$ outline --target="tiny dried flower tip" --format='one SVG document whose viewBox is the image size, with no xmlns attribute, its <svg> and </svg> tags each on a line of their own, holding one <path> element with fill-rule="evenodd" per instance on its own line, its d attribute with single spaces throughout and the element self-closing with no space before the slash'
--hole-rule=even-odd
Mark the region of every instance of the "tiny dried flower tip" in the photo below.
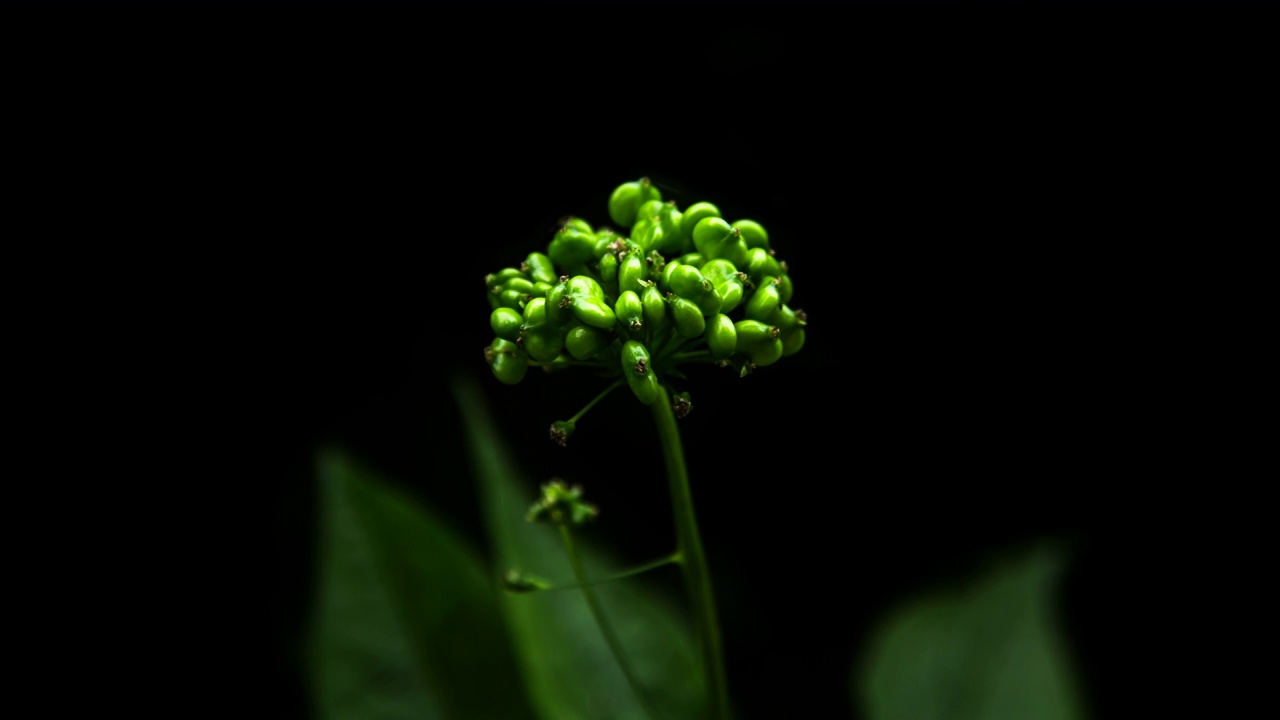
<svg viewBox="0 0 1280 720">
<path fill-rule="evenodd" d="M 573 433 L 575 429 L 575 423 L 568 421 L 556 421 L 551 424 L 550 431 L 550 439 L 563 447 L 567 446 L 567 440 Z"/>
<path fill-rule="evenodd" d="M 688 392 L 680 392 L 673 395 L 673 411 L 678 419 L 682 419 L 688 416 L 691 411 L 693 406 Z"/>
</svg>

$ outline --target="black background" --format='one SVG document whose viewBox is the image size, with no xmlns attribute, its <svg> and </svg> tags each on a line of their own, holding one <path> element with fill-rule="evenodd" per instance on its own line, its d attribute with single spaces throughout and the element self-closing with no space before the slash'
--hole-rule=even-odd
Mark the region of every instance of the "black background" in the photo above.
<svg viewBox="0 0 1280 720">
<path fill-rule="evenodd" d="M 252 640 L 273 716 L 305 716 L 309 697 L 297 660 L 315 578 L 313 452 L 327 443 L 341 444 L 446 513 L 480 546 L 485 542 L 450 385 L 464 372 L 480 381 L 532 484 L 556 475 L 582 484 L 605 512 L 595 532 L 633 562 L 670 550 L 668 501 L 646 413 L 620 393 L 594 409 L 565 449 L 546 440 L 548 422 L 571 415 L 596 392 L 573 377 L 532 374 L 514 389 L 492 380 L 480 351 L 491 340 L 482 277 L 544 246 L 565 214 L 607 224 L 606 199 L 615 185 L 647 175 L 682 207 L 702 199 L 766 225 L 796 284 L 794 301 L 811 319 L 804 351 L 743 380 L 716 371 L 691 375 L 696 411 L 682 424 L 700 521 L 719 596 L 732 696 L 749 717 L 841 717 L 849 714 L 848 670 L 877 615 L 910 592 L 963 577 L 992 552 L 1044 537 L 1064 538 L 1075 548 L 1059 607 L 1091 711 L 1113 717 L 1135 685 L 1136 635 L 1166 592 L 1158 567 L 1174 546 L 1158 527 L 1156 458 L 1176 461 L 1189 452 L 1159 430 L 1178 405 L 1163 358 L 1178 343 L 1165 293 L 1171 239 L 1187 236 L 1200 218 L 1184 184 L 1191 168 L 1220 144 L 1187 141 L 1185 115 L 1207 85 L 1196 43 L 1164 37 L 1162 18 L 1140 9 L 945 5 L 654 5 L 349 5 L 147 9 L 132 32 L 106 52 L 121 63 L 93 78 L 105 113 L 143 107 L 111 158 L 138 161 L 159 227 L 180 244 L 218 340 L 205 344 L 210 384 L 231 390 L 218 445 L 244 459 L 246 503 L 266 511 L 261 533 L 250 532 L 250 561 L 265 572 L 247 601 L 264 630 Z"/>
</svg>

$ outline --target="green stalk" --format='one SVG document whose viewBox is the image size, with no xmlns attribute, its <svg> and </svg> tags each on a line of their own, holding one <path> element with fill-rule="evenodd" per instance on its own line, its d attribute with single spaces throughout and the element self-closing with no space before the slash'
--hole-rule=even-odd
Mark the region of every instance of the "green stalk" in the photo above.
<svg viewBox="0 0 1280 720">
<path fill-rule="evenodd" d="M 630 686 L 644 706 L 650 717 L 662 717 L 650 695 L 641 684 L 621 644 L 606 617 L 586 573 L 584 563 L 573 542 L 572 535 L 566 523 L 560 522 L 559 527 L 575 576 L 580 585 L 591 612 L 605 640 Z"/>
<path fill-rule="evenodd" d="M 719 626 L 715 608 L 711 581 L 697 526 L 692 497 L 679 431 L 668 391 L 660 385 L 658 398 L 651 406 L 662 447 L 671 491 L 677 543 L 677 554 L 680 558 L 693 612 L 700 653 L 709 693 L 710 717 L 724 720 L 730 717 L 730 713 Z"/>
<path fill-rule="evenodd" d="M 617 380 L 612 383 L 600 393 L 576 414 L 570 418 L 568 422 L 575 423 L 579 420 L 593 407 L 611 392 L 623 384 L 624 380 Z"/>
<path fill-rule="evenodd" d="M 674 554 L 601 578 L 592 579 L 584 583 L 580 579 L 577 584 L 555 585 L 541 588 L 542 591 L 546 591 L 580 589 L 584 587 L 591 587 L 611 583 L 635 576 L 661 567 L 679 562 L 679 555 Z"/>
</svg>

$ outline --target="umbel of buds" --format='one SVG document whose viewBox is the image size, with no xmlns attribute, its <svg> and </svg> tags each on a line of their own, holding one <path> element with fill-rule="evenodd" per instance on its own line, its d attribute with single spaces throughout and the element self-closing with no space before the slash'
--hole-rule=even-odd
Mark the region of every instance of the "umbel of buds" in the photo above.
<svg viewBox="0 0 1280 720">
<path fill-rule="evenodd" d="M 520 383 L 531 365 L 551 370 L 586 365 L 602 375 L 624 381 L 638 400 L 647 405 L 657 401 L 659 384 L 684 376 L 678 368 L 685 363 L 713 363 L 744 375 L 800 351 L 805 341 L 806 313 L 792 307 L 793 287 L 787 264 L 779 259 L 762 224 L 750 219 L 726 220 L 714 204 L 698 201 L 681 210 L 674 201 L 663 201 L 660 190 L 645 178 L 617 186 L 608 202 L 609 219 L 619 228 L 595 227 L 580 217 L 567 218 L 542 251 L 536 251 L 485 278 L 493 340 L 483 353 L 496 379 L 506 384 Z M 687 393 L 670 392 L 683 416 L 692 406 Z M 562 444 L 574 428 L 572 422 L 552 430 L 552 439 Z"/>
<path fill-rule="evenodd" d="M 598 508 L 584 501 L 582 488 L 578 486 L 567 486 L 562 480 L 555 479 L 542 486 L 543 496 L 531 506 L 526 517 L 530 522 L 547 522 L 555 524 L 567 523 L 576 526 L 593 519 L 598 515 Z"/>
</svg>

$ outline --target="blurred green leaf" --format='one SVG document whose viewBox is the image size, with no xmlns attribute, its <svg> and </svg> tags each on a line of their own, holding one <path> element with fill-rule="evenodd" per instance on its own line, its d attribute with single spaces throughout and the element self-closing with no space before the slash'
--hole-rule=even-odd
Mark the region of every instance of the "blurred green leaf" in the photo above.
<svg viewBox="0 0 1280 720">
<path fill-rule="evenodd" d="M 327 450 L 318 457 L 321 517 L 319 584 L 311 639 L 309 676 L 316 717 L 327 720 L 531 718 L 497 600 L 497 583 L 485 570 L 479 555 L 428 509 L 337 450 Z"/>
<path fill-rule="evenodd" d="M 540 717 L 550 720 L 648 718 L 605 643 L 581 592 L 566 590 L 503 597 L 502 605 L 519 653 L 527 690 Z M 496 431 L 480 389 L 469 376 L 456 379 L 454 389 L 466 423 L 470 448 L 482 490 L 483 504 L 496 556 L 495 574 L 509 567 L 564 582 L 574 576 L 555 528 L 524 520 L 530 504 L 539 497 L 539 482 L 523 478 Z M 643 685 L 651 691 L 666 718 L 705 718 L 704 682 L 688 620 L 638 577 L 596 587 L 599 598 Z M 594 578 L 620 570 L 620 563 L 590 546 L 590 532 L 580 533 L 588 573 Z M 568 480 L 582 484 L 590 498 L 592 477 Z"/>
<path fill-rule="evenodd" d="M 1046 542 L 999 561 L 964 587 L 922 596 L 888 615 L 875 630 L 867 652 L 854 674 L 855 701 L 860 705 L 861 715 L 876 720 L 1076 720 L 1082 716 L 1074 674 L 1062 645 L 1054 604 L 1065 555 L 1061 548 Z"/>
</svg>

